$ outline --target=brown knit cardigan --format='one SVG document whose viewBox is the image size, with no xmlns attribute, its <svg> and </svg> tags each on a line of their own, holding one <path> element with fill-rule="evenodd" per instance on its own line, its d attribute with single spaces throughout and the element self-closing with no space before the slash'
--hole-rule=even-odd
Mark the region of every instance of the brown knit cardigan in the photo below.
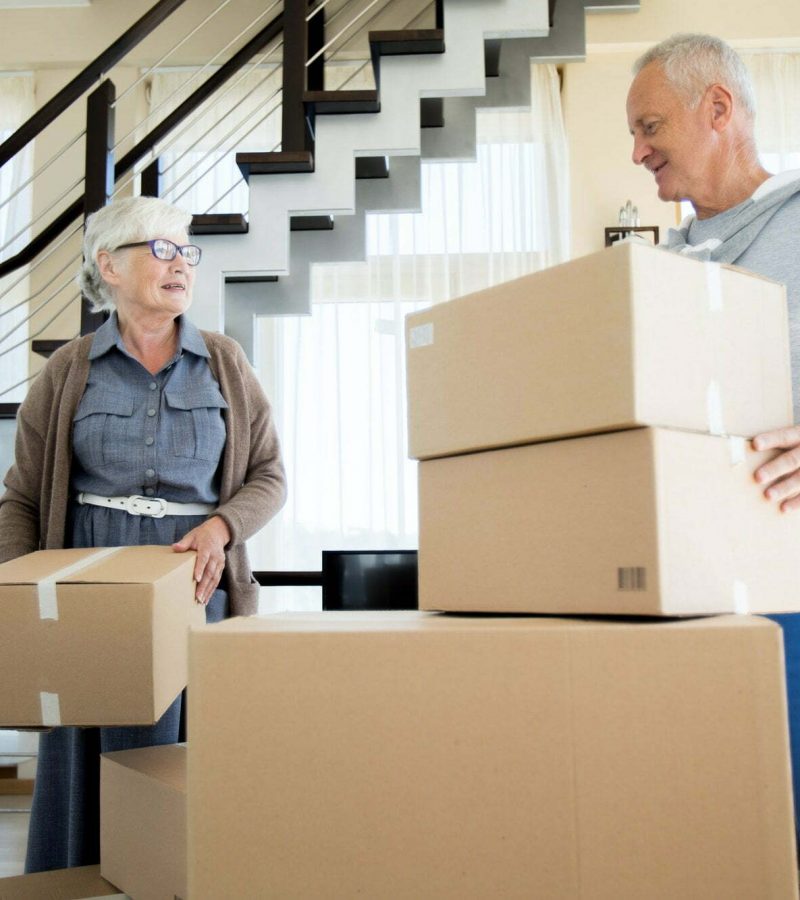
<svg viewBox="0 0 800 900">
<path fill-rule="evenodd" d="M 15 461 L 5 478 L 6 493 L 0 498 L 0 563 L 39 549 L 64 547 L 72 454 L 72 427 L 74 415 L 85 389 L 90 367 L 88 355 L 94 335 L 77 338 L 55 352 L 32 385 L 17 415 Z M 215 513 L 225 520 L 232 535 L 226 551 L 226 577 L 232 615 L 250 615 L 257 611 L 258 587 L 250 570 L 245 541 L 265 525 L 283 505 L 286 493 L 284 472 L 277 435 L 267 400 L 240 345 L 223 334 L 203 331 L 202 335 L 210 355 L 209 363 L 229 408 L 224 410 L 227 438 L 222 463 L 219 506 Z"/>
</svg>

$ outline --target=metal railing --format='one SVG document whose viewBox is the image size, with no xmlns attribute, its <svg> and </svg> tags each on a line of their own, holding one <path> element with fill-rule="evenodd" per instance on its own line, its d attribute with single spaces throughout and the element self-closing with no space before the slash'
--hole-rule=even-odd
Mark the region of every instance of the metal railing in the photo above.
<svg viewBox="0 0 800 900">
<path fill-rule="evenodd" d="M 60 140 L 60 146 L 0 204 L 0 210 L 25 190 L 37 189 L 42 175 L 82 147 L 88 160 L 93 151 L 104 162 L 72 177 L 46 205 L 53 215 L 18 227 L 0 248 L 0 255 L 32 229 L 36 232 L 25 248 L 0 263 L 0 276 L 9 276 L 0 297 L 0 320 L 27 305 L 25 316 L 0 330 L 0 358 L 27 343 L 64 318 L 80 299 L 72 279 L 82 258 L 78 240 L 84 216 L 116 196 L 135 190 L 148 166 L 158 166 L 163 155 L 165 164 L 160 173 L 165 198 L 178 203 L 196 195 L 199 185 L 259 129 L 272 131 L 274 140 L 263 151 L 288 150 L 299 136 L 306 145 L 307 122 L 302 106 L 305 89 L 322 90 L 325 82 L 323 63 L 347 61 L 353 69 L 337 87 L 341 91 L 369 69 L 370 55 L 366 39 L 367 29 L 378 20 L 384 28 L 408 28 L 428 17 L 440 0 L 420 0 L 410 21 L 397 21 L 393 0 L 346 0 L 331 12 L 336 0 L 322 0 L 308 10 L 304 0 L 274 0 L 252 19 L 228 28 L 214 54 L 188 72 L 185 83 L 148 110 L 146 115 L 117 135 L 114 129 L 115 113 L 136 100 L 180 48 L 185 54 L 193 38 L 212 27 L 218 30 L 223 15 L 234 14 L 237 4 L 222 0 L 198 22 L 187 27 L 168 51 L 159 53 L 117 97 L 109 77 L 137 47 L 183 4 L 185 0 L 161 0 L 0 147 L 0 166 L 8 162 L 36 137 L 41 137 L 58 117 L 82 98 L 95 107 L 83 129 Z M 195 213 L 210 213 L 243 185 L 238 173 Z M 290 90 L 296 122 L 294 134 L 287 130 L 287 70 L 290 66 L 300 73 Z M 298 55 L 287 25 L 288 14 L 296 15 L 303 51 Z M 184 173 L 179 170 L 198 152 L 207 160 Z M 0 399 L 29 380 L 33 375 L 8 387 L 0 384 Z M 210 125 L 204 122 L 214 104 L 224 109 Z M 24 300 L 15 297 L 28 280 L 33 288 Z M 108 160 L 124 150 L 108 180 Z M 97 324 L 83 314 L 81 332 Z M 197 85 L 185 100 L 179 99 L 193 83 Z M 269 84 L 280 73 L 280 85 Z"/>
</svg>

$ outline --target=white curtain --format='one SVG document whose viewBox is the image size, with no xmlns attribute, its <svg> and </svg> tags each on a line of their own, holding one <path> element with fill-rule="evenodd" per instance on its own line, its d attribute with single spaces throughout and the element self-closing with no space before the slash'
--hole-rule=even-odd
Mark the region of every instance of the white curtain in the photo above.
<svg viewBox="0 0 800 900">
<path fill-rule="evenodd" d="M 27 313 L 28 280 L 23 269 L 0 279 L 0 403 L 21 402 L 28 386 L 23 384 L 12 390 L 8 388 L 25 378 L 28 370 L 28 326 L 24 320 Z M 33 147 L 31 143 L 0 169 L 0 259 L 4 260 L 18 253 L 31 238 L 32 197 L 30 187 L 25 185 L 32 173 Z M 25 74 L 0 75 L 0 143 L 4 141 L 35 112 L 33 75 Z M 19 344 L 17 348 L 7 350 L 14 344 Z"/>
<path fill-rule="evenodd" d="M 756 96 L 757 110 L 755 130 L 757 143 L 763 163 L 768 170 L 775 173 L 800 167 L 800 106 L 797 101 L 800 94 L 800 53 L 792 52 L 769 51 L 765 52 L 742 52 L 741 56 L 751 72 Z"/>
<path fill-rule="evenodd" d="M 532 110 L 483 110 L 477 116 L 477 160 L 472 163 L 422 163 L 422 212 L 372 215 L 367 218 L 367 261 L 357 263 L 312 266 L 312 316 L 259 320 L 259 361 L 261 376 L 274 404 L 287 467 L 290 499 L 278 518 L 250 542 L 250 549 L 255 568 L 287 570 L 319 569 L 322 549 L 388 549 L 418 546 L 416 464 L 407 458 L 403 322 L 408 312 L 566 260 L 569 246 L 567 152 L 560 103 L 558 75 L 552 66 L 531 65 Z M 261 610 L 319 608 L 319 590 L 266 588 L 262 590 Z"/>
</svg>

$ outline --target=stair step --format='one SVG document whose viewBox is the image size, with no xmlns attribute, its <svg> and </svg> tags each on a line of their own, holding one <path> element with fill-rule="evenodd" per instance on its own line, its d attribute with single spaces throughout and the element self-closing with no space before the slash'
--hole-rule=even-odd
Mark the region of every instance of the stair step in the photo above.
<svg viewBox="0 0 800 900">
<path fill-rule="evenodd" d="M 225 275 L 225 284 L 239 284 L 262 283 L 273 283 L 278 281 L 278 276 L 274 275 Z"/>
<path fill-rule="evenodd" d="M 369 41 L 373 57 L 377 54 L 382 56 L 420 54 L 425 53 L 441 53 L 445 52 L 444 32 L 442 29 L 395 30 L 369 31 Z"/>
<path fill-rule="evenodd" d="M 484 44 L 484 51 L 485 73 L 487 78 L 499 76 L 499 65 L 502 41 L 498 39 L 487 39 Z"/>
<path fill-rule="evenodd" d="M 314 164 L 313 153 L 309 151 L 279 151 L 277 152 L 249 152 L 236 154 L 236 162 L 245 180 L 249 181 L 251 175 L 279 173 L 301 173 L 314 171 Z"/>
<path fill-rule="evenodd" d="M 32 341 L 31 348 L 33 352 L 46 358 L 49 358 L 53 352 L 68 343 L 69 341 L 65 339 L 38 339 Z"/>
<path fill-rule="evenodd" d="M 375 157 L 356 157 L 355 162 L 355 175 L 356 179 L 364 179 L 389 178 L 389 162 L 387 156 L 377 156 Z"/>
<path fill-rule="evenodd" d="M 320 215 L 318 216 L 293 216 L 290 220 L 290 230 L 294 232 L 301 231 L 309 231 L 332 230 L 334 227 L 334 220 L 332 215 Z"/>
<path fill-rule="evenodd" d="M 443 98 L 421 98 L 420 103 L 420 128 L 439 128 L 444 126 L 444 105 Z"/>
<path fill-rule="evenodd" d="M 337 114 L 368 113 L 375 113 L 380 112 L 380 102 L 377 90 L 340 90 L 338 91 L 308 91 L 304 93 L 303 98 L 306 109 L 309 113 L 320 115 Z"/>
<path fill-rule="evenodd" d="M 191 225 L 191 234 L 202 234 L 243 234 L 248 233 L 249 227 L 245 214 L 199 214 L 193 215 Z"/>
</svg>

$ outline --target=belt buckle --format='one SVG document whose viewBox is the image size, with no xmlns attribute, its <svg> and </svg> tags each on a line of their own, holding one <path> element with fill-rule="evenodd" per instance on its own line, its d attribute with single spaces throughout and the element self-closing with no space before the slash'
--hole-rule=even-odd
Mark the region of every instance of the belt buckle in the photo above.
<svg viewBox="0 0 800 900">
<path fill-rule="evenodd" d="M 166 515 L 167 505 L 167 501 L 161 498 L 151 498 L 139 495 L 132 495 L 126 499 L 126 510 L 129 514 L 137 516 L 145 516 L 155 518 L 162 518 Z M 145 505 L 145 509 L 139 508 L 139 504 Z M 155 505 L 157 507 L 154 511 L 152 508 Z"/>
</svg>

